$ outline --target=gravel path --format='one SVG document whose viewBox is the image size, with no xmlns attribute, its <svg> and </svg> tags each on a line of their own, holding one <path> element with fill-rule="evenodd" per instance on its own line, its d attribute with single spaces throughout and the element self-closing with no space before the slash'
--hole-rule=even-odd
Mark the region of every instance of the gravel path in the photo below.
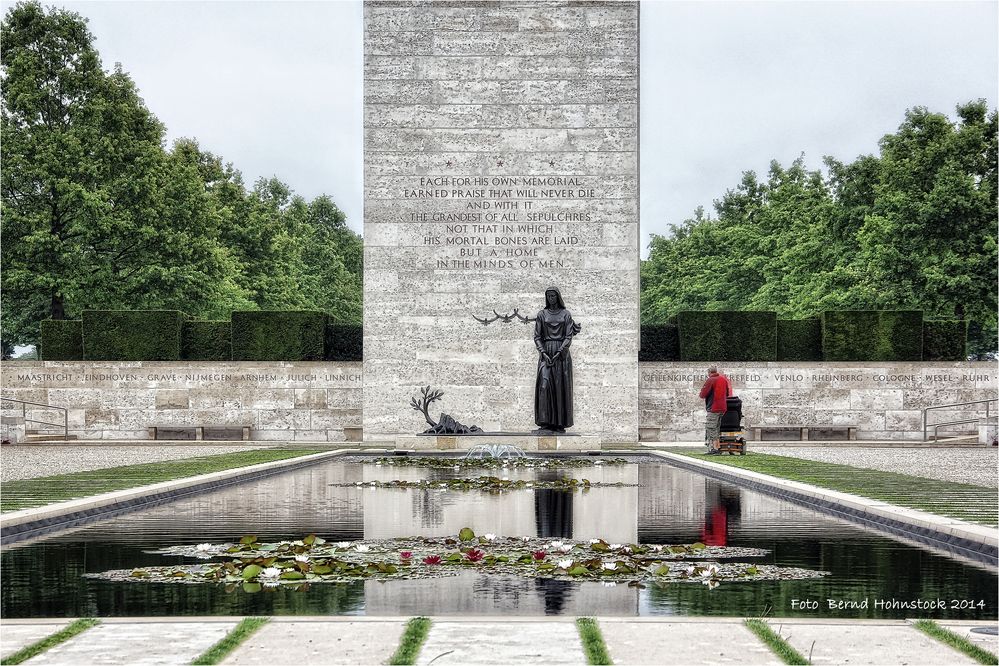
<svg viewBox="0 0 999 666">
<path fill-rule="evenodd" d="M 999 473 L 996 468 L 999 463 L 999 447 L 965 448 L 900 448 L 832 447 L 819 448 L 789 447 L 767 447 L 754 445 L 751 451 L 892 472 L 940 480 L 965 483 L 988 487 L 999 487 Z"/>
<path fill-rule="evenodd" d="M 136 464 L 222 454 L 260 448 L 260 446 L 233 445 L 177 446 L 94 446 L 81 445 L 77 446 L 5 446 L 0 449 L 0 481 L 7 481 Z"/>
</svg>

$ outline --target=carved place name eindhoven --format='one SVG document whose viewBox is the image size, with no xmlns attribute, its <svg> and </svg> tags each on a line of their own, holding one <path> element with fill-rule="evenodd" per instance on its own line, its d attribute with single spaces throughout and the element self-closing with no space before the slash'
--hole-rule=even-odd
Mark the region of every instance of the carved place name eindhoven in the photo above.
<svg viewBox="0 0 999 666">
<path fill-rule="evenodd" d="M 426 201 L 459 201 L 463 211 L 418 211 L 409 213 L 409 221 L 416 223 L 445 223 L 444 230 L 429 228 L 423 237 L 422 245 L 458 253 L 436 257 L 435 269 L 546 269 L 566 267 L 566 255 L 544 256 L 548 248 L 559 250 L 581 245 L 580 237 L 568 231 L 560 232 L 553 223 L 591 222 L 590 212 L 547 211 L 541 209 L 545 201 L 559 202 L 593 200 L 597 192 L 578 177 L 486 177 L 482 176 L 466 177 L 420 177 L 417 187 L 405 188 L 402 193 L 404 199 Z"/>
</svg>

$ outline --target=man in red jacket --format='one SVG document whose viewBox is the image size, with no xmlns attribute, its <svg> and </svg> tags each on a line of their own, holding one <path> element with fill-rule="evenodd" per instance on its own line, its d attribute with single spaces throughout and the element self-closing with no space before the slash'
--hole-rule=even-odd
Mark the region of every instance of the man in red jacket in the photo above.
<svg viewBox="0 0 999 666">
<path fill-rule="evenodd" d="M 700 392 L 700 398 L 705 400 L 706 412 L 706 424 L 705 443 L 708 449 L 707 455 L 720 455 L 720 426 L 722 417 L 727 410 L 727 399 L 732 393 L 730 382 L 723 374 L 719 373 L 716 366 L 709 366 L 708 371 L 708 377 Z"/>
</svg>

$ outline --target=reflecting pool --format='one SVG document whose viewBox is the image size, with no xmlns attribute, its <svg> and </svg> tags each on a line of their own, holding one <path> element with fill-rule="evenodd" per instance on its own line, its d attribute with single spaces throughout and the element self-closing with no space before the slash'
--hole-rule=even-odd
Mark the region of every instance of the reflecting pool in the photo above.
<svg viewBox="0 0 999 666">
<path fill-rule="evenodd" d="M 52 616 L 420 614 L 721 615 L 746 616 L 995 618 L 997 614 L 997 577 L 994 565 L 963 559 L 885 535 L 770 497 L 642 457 L 643 463 L 553 470 L 465 470 L 363 465 L 356 456 L 175 501 L 39 539 L 5 547 L 0 558 L 2 615 L 7 618 Z M 829 577 L 805 580 L 724 582 L 715 589 L 689 582 L 635 588 L 622 584 L 483 575 L 468 570 L 455 577 L 310 585 L 307 589 L 268 588 L 256 593 L 204 584 L 124 583 L 84 578 L 82 574 L 192 561 L 143 552 L 171 545 L 233 541 L 252 533 L 262 541 L 296 539 L 313 532 L 331 541 L 413 536 L 451 536 L 467 525 L 480 534 L 605 540 L 620 543 L 692 543 L 762 548 L 771 552 L 757 562 L 829 571 Z M 593 488 L 587 491 L 524 490 L 496 493 L 371 487 L 363 483 L 401 479 L 439 479 L 481 475 L 548 480 L 563 476 L 634 485 Z"/>
</svg>

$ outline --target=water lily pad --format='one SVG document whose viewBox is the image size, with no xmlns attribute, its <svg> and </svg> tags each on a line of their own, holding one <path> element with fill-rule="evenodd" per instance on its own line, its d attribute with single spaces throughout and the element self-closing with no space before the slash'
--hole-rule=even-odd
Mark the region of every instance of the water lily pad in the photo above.
<svg viewBox="0 0 999 666">
<path fill-rule="evenodd" d="M 473 530 L 467 527 L 463 527 L 459 532 L 458 536 L 461 541 L 465 542 L 473 540 L 475 537 Z"/>
<path fill-rule="evenodd" d="M 242 571 L 242 578 L 245 580 L 251 580 L 257 577 L 264 570 L 261 566 L 254 564 L 250 564 L 245 567 Z"/>
</svg>

